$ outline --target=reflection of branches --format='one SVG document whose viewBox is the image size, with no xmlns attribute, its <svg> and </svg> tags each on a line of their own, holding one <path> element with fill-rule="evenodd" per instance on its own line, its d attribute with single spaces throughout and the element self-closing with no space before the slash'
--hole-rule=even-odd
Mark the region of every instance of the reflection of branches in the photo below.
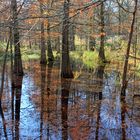
<svg viewBox="0 0 140 140">
<path fill-rule="evenodd" d="M 8 140 L 6 128 L 6 124 L 3 111 L 2 109 L 1 102 L 0 103 L 0 114 L 2 118 L 3 127 L 4 131 L 4 133 L 6 140 Z"/>
</svg>

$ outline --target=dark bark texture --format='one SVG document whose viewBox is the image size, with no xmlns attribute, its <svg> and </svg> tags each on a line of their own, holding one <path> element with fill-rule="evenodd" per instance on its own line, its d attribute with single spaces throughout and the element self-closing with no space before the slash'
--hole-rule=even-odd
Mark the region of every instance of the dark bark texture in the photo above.
<svg viewBox="0 0 140 140">
<path fill-rule="evenodd" d="M 41 24 L 41 53 L 40 64 L 46 64 L 47 63 L 46 54 L 46 49 L 45 42 L 45 38 L 44 25 L 45 27 L 44 23 L 44 19 L 42 19 Z M 40 3 L 40 12 L 42 17 L 43 15 L 43 10 L 44 12 L 43 8 L 43 5 L 44 4 Z"/>
<path fill-rule="evenodd" d="M 62 61 L 61 76 L 64 78 L 72 78 L 73 76 L 73 75 L 70 65 L 69 50 L 69 6 L 70 2 L 69 0 L 65 0 L 64 3 L 64 17 L 63 21 L 62 34 Z"/>
<path fill-rule="evenodd" d="M 105 36 L 104 25 L 105 27 L 104 23 L 105 25 L 104 20 L 104 2 L 102 2 L 101 5 L 100 15 L 101 23 L 100 22 L 101 30 L 101 37 L 100 44 L 99 55 L 99 59 L 103 62 L 105 62 L 105 58 L 104 47 Z"/>
<path fill-rule="evenodd" d="M 13 16 L 13 28 L 12 26 L 13 30 L 13 36 L 14 48 L 15 46 L 14 51 L 14 73 L 17 75 L 21 75 L 19 76 L 23 75 L 22 61 L 21 57 L 20 44 L 20 38 L 18 28 L 18 19 L 17 15 L 18 17 L 17 6 L 17 1 L 15 0 L 11 0 L 11 8 Z"/>
<path fill-rule="evenodd" d="M 127 81 L 128 83 L 127 79 L 126 81 L 127 77 L 128 64 L 130 49 L 132 40 L 134 28 L 135 20 L 137 9 L 138 0 L 135 0 L 135 5 L 133 14 L 131 26 L 130 31 L 129 38 L 127 46 L 126 55 L 124 64 L 123 73 L 122 82 L 121 95 L 125 96 L 125 91 L 127 87 Z"/>
</svg>

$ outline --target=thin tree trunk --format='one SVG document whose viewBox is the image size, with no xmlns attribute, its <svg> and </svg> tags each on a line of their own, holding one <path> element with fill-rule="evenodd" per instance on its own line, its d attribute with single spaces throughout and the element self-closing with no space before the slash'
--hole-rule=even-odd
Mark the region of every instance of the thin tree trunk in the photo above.
<svg viewBox="0 0 140 140">
<path fill-rule="evenodd" d="M 135 6 L 133 14 L 132 22 L 130 30 L 129 38 L 127 48 L 125 60 L 124 64 L 123 73 L 122 82 L 121 95 L 125 96 L 125 91 L 127 87 L 127 79 L 126 81 L 127 76 L 128 62 L 130 50 L 132 40 L 134 27 L 136 14 L 137 10 L 137 6 L 138 0 L 135 0 Z"/>
<path fill-rule="evenodd" d="M 136 17 L 136 30 L 135 28 L 136 32 L 135 40 L 134 49 L 135 58 L 134 61 L 134 65 L 136 68 L 137 59 L 136 61 L 137 53 L 137 49 L 138 37 L 138 21 Z"/>
<path fill-rule="evenodd" d="M 100 15 L 101 21 L 101 25 L 100 23 L 101 29 L 101 37 L 100 44 L 99 55 L 99 59 L 103 62 L 105 62 L 105 58 L 104 47 L 105 33 L 104 28 L 105 24 L 104 26 L 104 2 L 102 2 L 101 5 Z"/>
<path fill-rule="evenodd" d="M 48 37 L 47 43 L 48 49 L 48 61 L 53 61 L 54 59 L 53 53 L 51 45 L 50 31 L 50 24 L 48 19 L 47 33 L 48 34 L 47 38 Z"/>
<path fill-rule="evenodd" d="M 44 25 L 44 19 L 42 19 L 41 24 L 41 57 L 40 64 L 46 64 L 47 62 L 46 56 L 46 52 L 45 39 Z M 40 3 L 40 8 L 41 16 L 43 16 L 43 10 L 44 12 L 43 7 L 43 6 L 41 2 Z"/>
<path fill-rule="evenodd" d="M 92 36 L 95 32 L 94 20 L 95 21 L 94 15 L 94 11 L 93 10 L 93 14 L 91 18 L 90 17 L 90 22 L 92 26 L 91 27 L 90 35 L 89 40 L 89 49 L 90 51 L 94 51 L 95 49 L 96 43 L 95 38 Z"/>
<path fill-rule="evenodd" d="M 9 42 L 10 38 L 9 39 L 6 47 L 4 60 L 3 65 L 2 73 L 1 78 L 1 85 L 0 89 L 1 87 L 0 92 L 0 102 L 2 98 L 2 96 L 4 85 L 5 71 L 6 63 L 8 50 L 9 46 Z"/>
<path fill-rule="evenodd" d="M 119 18 L 118 16 L 119 20 L 118 33 L 119 37 L 121 34 L 121 8 L 119 6 Z"/>
</svg>

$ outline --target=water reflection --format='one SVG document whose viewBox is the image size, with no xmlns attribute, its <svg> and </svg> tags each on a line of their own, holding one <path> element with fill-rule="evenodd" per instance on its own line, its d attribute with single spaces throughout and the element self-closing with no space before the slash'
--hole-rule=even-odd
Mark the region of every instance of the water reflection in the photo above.
<svg viewBox="0 0 140 140">
<path fill-rule="evenodd" d="M 61 82 L 61 115 L 62 129 L 62 140 L 68 140 L 68 104 L 69 94 L 70 90 L 71 80 L 62 79 Z"/>
<path fill-rule="evenodd" d="M 53 61 L 50 61 L 48 65 L 47 78 L 47 100 L 48 98 L 47 103 L 47 112 L 48 116 L 47 114 L 48 121 L 49 123 L 50 122 L 50 108 L 49 107 L 51 103 L 49 99 L 49 97 L 51 93 L 51 81 L 52 79 L 51 78 L 53 65 Z M 48 123 L 47 128 L 47 140 L 49 140 L 50 134 L 50 128 Z"/>
<path fill-rule="evenodd" d="M 14 132 L 13 139 L 18 140 L 20 139 L 20 129 L 19 131 L 20 125 L 20 111 L 21 101 L 22 87 L 22 83 L 23 77 L 21 76 L 16 76 L 13 78 L 16 78 L 16 81 L 14 87 L 12 89 L 12 115 L 13 123 L 12 127 L 13 125 L 15 126 L 14 130 L 15 130 Z M 15 97 L 15 101 L 14 100 Z M 15 104 L 13 103 L 15 102 Z"/>
<path fill-rule="evenodd" d="M 3 111 L 1 104 L 1 101 L 0 103 L 0 113 L 2 120 L 2 125 L 4 132 L 5 139 L 8 140 L 6 127 L 6 123 Z"/>
<path fill-rule="evenodd" d="M 41 105 L 40 118 L 40 140 L 42 140 L 43 130 L 43 119 L 44 105 L 44 96 L 45 92 L 46 88 L 45 90 L 46 80 L 46 65 L 45 64 L 43 65 L 42 63 L 41 68 Z"/>
<path fill-rule="evenodd" d="M 83 71 L 81 72 L 79 77 L 74 79 L 68 80 L 60 79 L 60 70 L 56 66 L 51 63 L 48 65 L 39 65 L 35 62 L 31 62 L 32 69 L 27 69 L 26 74 L 23 79 L 18 77 L 18 86 L 11 90 L 10 84 L 6 84 L 6 88 L 4 87 L 2 102 L 0 109 L 1 116 L 0 119 L 0 139 L 19 140 L 17 139 L 50 140 L 72 140 L 70 139 L 79 140 L 79 139 L 86 140 L 100 140 L 104 139 L 109 140 L 117 140 L 126 139 L 139 140 L 140 136 L 140 118 L 140 112 L 139 108 L 140 104 L 138 96 L 133 97 L 133 93 L 131 92 L 133 89 L 133 85 L 132 83 L 128 86 L 127 93 L 125 98 L 120 98 L 120 77 L 120 71 L 117 69 L 108 69 L 108 66 L 99 66 L 94 73 L 94 71 L 91 73 Z M 135 83 L 135 91 L 139 92 L 138 90 L 140 78 L 137 76 L 137 86 Z M 11 83 L 10 80 L 10 76 L 6 76 L 8 77 L 7 83 Z"/>
<path fill-rule="evenodd" d="M 98 66 L 98 67 L 96 71 L 96 77 L 97 79 L 96 84 L 101 88 L 101 92 L 100 90 L 98 94 L 99 94 L 99 99 L 100 101 L 98 105 L 97 113 L 97 117 L 96 130 L 96 137 L 95 135 L 96 138 L 94 139 L 98 140 L 99 139 L 99 135 L 100 121 L 101 118 L 100 117 L 101 106 L 102 94 L 103 81 L 104 73 L 105 66 Z"/>
<path fill-rule="evenodd" d="M 126 140 L 126 127 L 125 118 L 126 106 L 125 95 L 123 98 L 122 96 L 120 100 L 121 108 L 121 120 L 122 134 L 122 140 Z"/>
<path fill-rule="evenodd" d="M 41 65 L 41 104 L 40 119 L 40 140 L 42 140 L 45 137 L 45 138 L 45 139 L 49 140 L 50 136 L 50 123 L 49 125 L 50 121 L 50 108 L 51 104 L 50 99 L 51 89 L 50 85 L 51 87 L 51 79 L 53 64 L 53 62 L 49 62 L 48 67 L 45 65 Z M 45 119 L 47 119 L 48 120 L 46 130 L 46 132 L 43 131 L 44 118 Z M 44 135 L 44 133 L 48 133 L 46 135 L 46 137 Z M 45 115 L 46 114 L 48 115 Z"/>
</svg>

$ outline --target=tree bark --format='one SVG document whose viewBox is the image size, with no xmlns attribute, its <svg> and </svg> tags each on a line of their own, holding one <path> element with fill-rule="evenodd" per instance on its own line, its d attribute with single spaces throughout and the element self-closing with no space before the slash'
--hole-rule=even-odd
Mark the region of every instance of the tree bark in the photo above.
<svg viewBox="0 0 140 140">
<path fill-rule="evenodd" d="M 15 0 L 11 0 L 11 6 L 13 17 L 13 34 L 14 40 L 13 38 L 14 42 L 14 48 L 15 46 L 14 51 L 14 72 L 17 76 L 18 75 L 22 76 L 23 74 L 22 61 L 20 47 L 20 40 L 18 28 L 18 19 L 17 15 L 18 17 L 17 6 L 17 1 Z"/>
<path fill-rule="evenodd" d="M 46 64 L 47 62 L 46 56 L 46 52 L 45 39 L 44 25 L 44 19 L 42 19 L 41 24 L 41 53 L 40 64 Z M 43 7 L 43 6 L 41 2 L 40 3 L 40 8 L 41 18 L 43 15 L 43 10 L 44 12 Z"/>
<path fill-rule="evenodd" d="M 104 46 L 105 35 L 104 26 L 104 2 L 102 2 L 101 5 L 100 15 L 101 21 L 101 25 L 100 23 L 101 29 L 101 37 L 100 44 L 99 55 L 99 59 L 103 62 L 107 61 L 105 59 Z"/>
<path fill-rule="evenodd" d="M 75 51 L 75 33 L 74 20 L 72 20 L 72 22 L 70 26 L 69 38 L 70 46 L 69 46 L 71 51 Z"/>
<path fill-rule="evenodd" d="M 6 65 L 7 57 L 8 49 L 9 47 L 10 37 L 8 43 L 7 41 L 7 46 L 6 47 L 4 60 L 2 69 L 1 80 L 0 94 L 0 102 L 1 102 L 3 90 L 4 86 L 5 72 Z"/>
<path fill-rule="evenodd" d="M 90 51 L 94 51 L 96 46 L 96 42 L 95 37 L 91 36 L 95 33 L 95 28 L 94 23 L 95 19 L 94 15 L 94 11 L 93 10 L 93 14 L 91 18 L 90 19 L 90 24 L 92 25 L 90 29 L 90 33 L 89 42 L 89 49 Z"/>
<path fill-rule="evenodd" d="M 48 39 L 47 40 L 47 44 L 48 48 L 47 46 L 48 52 L 48 61 L 54 61 L 54 58 L 52 49 L 51 44 L 50 31 L 50 24 L 48 19 L 47 33 L 48 37 L 47 35 Z"/>
<path fill-rule="evenodd" d="M 70 66 L 69 49 L 69 5 L 70 1 L 69 0 L 65 0 L 64 3 L 64 16 L 62 30 L 62 61 L 61 72 L 61 76 L 64 78 L 73 78 L 73 74 Z"/>
<path fill-rule="evenodd" d="M 131 26 L 130 30 L 128 43 L 127 47 L 125 60 L 124 64 L 123 73 L 122 82 L 121 95 L 124 96 L 125 96 L 125 91 L 127 87 L 127 79 L 126 81 L 127 75 L 128 64 L 130 49 L 132 40 L 134 28 L 135 20 L 137 9 L 138 0 L 135 0 L 135 6 L 133 14 Z"/>
</svg>

